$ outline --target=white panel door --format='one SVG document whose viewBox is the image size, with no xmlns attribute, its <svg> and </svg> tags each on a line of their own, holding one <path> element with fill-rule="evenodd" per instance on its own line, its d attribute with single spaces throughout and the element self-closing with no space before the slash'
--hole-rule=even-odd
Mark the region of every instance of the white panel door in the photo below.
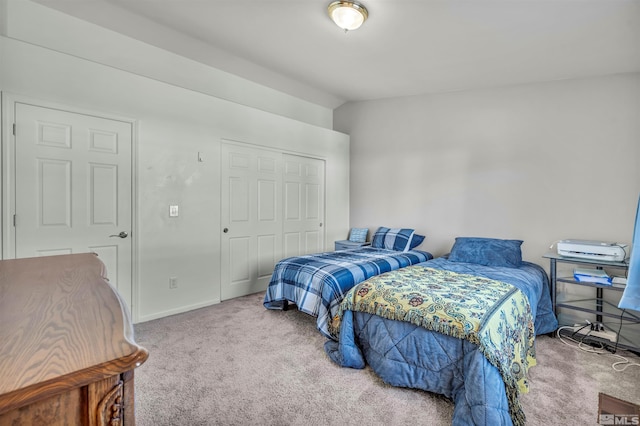
<svg viewBox="0 0 640 426">
<path fill-rule="evenodd" d="M 257 148 L 223 142 L 221 160 L 222 175 L 221 202 L 222 209 L 221 216 L 223 230 L 221 241 L 221 299 L 224 300 L 261 291 L 266 289 L 276 262 L 281 259 L 282 235 L 282 154 Z"/>
<path fill-rule="evenodd" d="M 96 252 L 106 266 L 108 278 L 130 306 L 132 297 L 131 278 L 131 264 L 132 248 L 130 235 L 131 229 L 131 159 L 132 123 L 15 102 L 15 258 L 86 252 Z"/>
<path fill-rule="evenodd" d="M 324 251 L 324 183 L 325 161 L 307 157 L 283 154 L 284 168 L 284 257 L 289 257 Z"/>
</svg>

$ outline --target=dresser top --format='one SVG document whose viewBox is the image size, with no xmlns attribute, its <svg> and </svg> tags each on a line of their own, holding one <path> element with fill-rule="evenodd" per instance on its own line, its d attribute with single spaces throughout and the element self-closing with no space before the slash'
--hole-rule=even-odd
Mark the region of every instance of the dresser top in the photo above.
<svg viewBox="0 0 640 426">
<path fill-rule="evenodd" d="M 94 253 L 87 253 L 0 261 L 0 371 L 2 375 L 0 382 L 0 413 L 8 409 L 19 400 L 23 400 L 39 386 L 57 390 L 82 386 L 101 377 L 106 377 L 135 368 L 146 360 L 148 352 L 133 341 L 133 330 L 127 308 L 117 291 L 105 278 L 105 266 Z"/>
</svg>

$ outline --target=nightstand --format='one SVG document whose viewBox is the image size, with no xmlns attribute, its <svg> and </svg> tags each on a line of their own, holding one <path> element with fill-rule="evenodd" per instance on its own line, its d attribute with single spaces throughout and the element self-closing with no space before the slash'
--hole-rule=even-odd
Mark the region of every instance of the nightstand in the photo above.
<svg viewBox="0 0 640 426">
<path fill-rule="evenodd" d="M 335 251 L 342 250 L 355 249 L 370 245 L 372 243 L 368 242 L 355 242 L 347 240 L 338 240 L 340 241 L 335 241 Z"/>
</svg>

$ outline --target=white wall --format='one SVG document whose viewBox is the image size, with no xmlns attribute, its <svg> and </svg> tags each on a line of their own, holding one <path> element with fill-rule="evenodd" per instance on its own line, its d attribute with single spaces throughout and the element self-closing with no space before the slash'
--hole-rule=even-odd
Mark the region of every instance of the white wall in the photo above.
<svg viewBox="0 0 640 426">
<path fill-rule="evenodd" d="M 134 310 L 138 320 L 142 321 L 219 302 L 220 293 L 220 139 L 232 139 L 293 153 L 305 154 L 326 160 L 326 203 L 325 232 L 327 248 L 332 248 L 334 239 L 343 239 L 348 230 L 349 200 L 348 188 L 349 170 L 349 136 L 261 109 L 261 100 L 255 108 L 145 75 L 143 68 L 135 73 L 84 58 L 9 37 L 0 37 L 0 88 L 4 97 L 16 95 L 64 105 L 77 109 L 131 118 L 137 122 L 137 172 L 134 184 L 137 195 L 137 215 L 136 234 L 138 262 L 135 280 Z M 166 59 L 170 67 L 175 57 L 152 48 L 141 52 L 149 56 L 151 66 Z M 168 218 L 169 204 L 180 204 L 180 218 Z M 179 288 L 170 290 L 168 286 L 168 276 L 179 277 Z M 90 25 L 74 36 L 84 38 L 93 37 Z M 259 97 L 260 90 L 245 98 L 247 104 Z M 9 143 L 10 135 L 3 130 L 3 144 Z M 204 163 L 197 162 L 197 152 L 204 153 Z M 204 79 L 220 77 L 213 70 L 211 76 L 201 75 Z M 252 93 L 255 86 L 248 84 L 245 89 Z M 237 81 L 239 91 L 245 87 Z"/>
<path fill-rule="evenodd" d="M 123 70 L 191 90 L 316 125 L 328 128 L 332 127 L 332 110 L 255 83 L 164 50 L 27 0 L 0 0 L 0 34 Z"/>
<path fill-rule="evenodd" d="M 549 262 L 541 256 L 558 240 L 569 238 L 631 242 L 637 201 L 640 194 L 640 73 L 595 78 L 345 104 L 334 112 L 334 127 L 351 136 L 350 226 L 375 228 L 379 226 L 411 227 L 428 237 L 420 247 L 438 256 L 449 252 L 456 236 L 476 236 L 523 239 L 523 259 L 542 265 L 548 272 Z M 594 289 L 560 283 L 558 292 L 567 292 L 569 299 L 594 298 Z M 562 309 L 558 315 L 562 324 L 582 323 L 586 318 L 595 321 L 595 315 Z M 621 293 L 609 290 L 604 296 L 616 306 Z M 617 331 L 619 322 L 605 317 L 605 325 Z M 625 329 L 625 334 L 637 343 L 640 337 Z M 572 274 L 570 267 L 558 272 L 562 277 Z"/>
<path fill-rule="evenodd" d="M 571 238 L 605 240 L 629 243 L 632 237 L 634 215 L 640 189 L 640 73 L 594 78 L 345 104 L 334 112 L 334 127 L 351 136 L 351 225 L 373 228 L 380 226 L 413 227 L 428 237 L 421 247 L 438 255 L 448 252 L 456 236 L 479 236 L 522 239 L 524 259 L 549 267 L 542 256 L 556 240 Z"/>
</svg>

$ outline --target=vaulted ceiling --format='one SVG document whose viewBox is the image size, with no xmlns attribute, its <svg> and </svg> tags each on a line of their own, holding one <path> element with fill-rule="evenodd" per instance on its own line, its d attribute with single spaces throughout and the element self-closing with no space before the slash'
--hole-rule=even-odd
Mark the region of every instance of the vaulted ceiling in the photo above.
<svg viewBox="0 0 640 426">
<path fill-rule="evenodd" d="M 453 91 L 640 71 L 640 0 L 361 0 L 369 12 L 369 18 L 360 29 L 345 33 L 330 20 L 327 13 L 328 0 L 33 0 L 41 4 L 264 85 L 333 109 L 345 102 Z"/>
</svg>

